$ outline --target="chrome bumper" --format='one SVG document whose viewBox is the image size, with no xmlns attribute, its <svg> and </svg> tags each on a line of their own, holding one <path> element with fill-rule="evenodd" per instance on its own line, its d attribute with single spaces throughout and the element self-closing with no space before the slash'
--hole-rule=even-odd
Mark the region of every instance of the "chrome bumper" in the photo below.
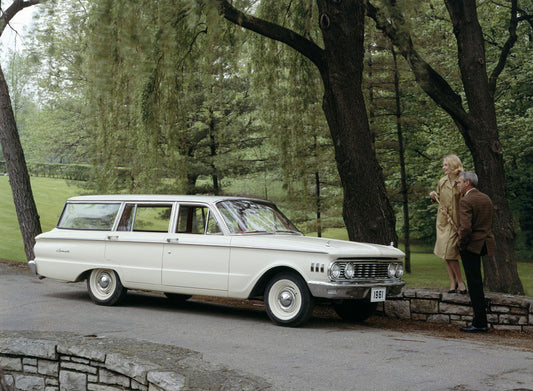
<svg viewBox="0 0 533 391">
<path fill-rule="evenodd" d="M 28 266 L 30 269 L 32 273 L 32 274 L 36 275 L 39 279 L 44 279 L 45 277 L 38 274 L 37 271 L 37 266 L 35 260 L 32 260 L 28 261 Z"/>
<path fill-rule="evenodd" d="M 37 273 L 36 264 L 34 260 L 30 260 L 29 262 L 28 260 L 28 266 L 30 269 L 32 273 L 32 274 L 37 275 Z"/>
<path fill-rule="evenodd" d="M 365 282 L 357 283 L 332 283 L 312 281 L 308 283 L 311 294 L 315 297 L 331 299 L 364 299 L 370 297 L 371 288 L 377 288 L 384 287 L 387 289 L 386 296 L 394 296 L 399 294 L 406 282 L 402 280 L 396 280 L 394 281 Z"/>
</svg>

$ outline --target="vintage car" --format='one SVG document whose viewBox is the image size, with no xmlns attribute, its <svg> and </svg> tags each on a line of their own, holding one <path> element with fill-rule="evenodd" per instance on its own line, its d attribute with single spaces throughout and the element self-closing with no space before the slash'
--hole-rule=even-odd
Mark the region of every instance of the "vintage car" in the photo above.
<svg viewBox="0 0 533 391">
<path fill-rule="evenodd" d="M 186 300 L 194 295 L 263 300 L 269 317 L 277 325 L 298 326 L 310 319 L 316 300 L 328 300 L 343 319 L 360 322 L 371 315 L 379 302 L 399 293 L 405 283 L 402 279 L 404 253 L 393 246 L 378 245 L 303 236 L 272 202 L 257 199 L 211 196 L 117 195 L 75 197 L 67 200 L 56 228 L 37 237 L 34 249 L 35 259 L 29 262 L 31 270 L 39 276 L 74 282 L 86 279 L 89 296 L 98 305 L 115 305 L 125 297 L 127 289 L 159 291 L 174 301 Z"/>
</svg>

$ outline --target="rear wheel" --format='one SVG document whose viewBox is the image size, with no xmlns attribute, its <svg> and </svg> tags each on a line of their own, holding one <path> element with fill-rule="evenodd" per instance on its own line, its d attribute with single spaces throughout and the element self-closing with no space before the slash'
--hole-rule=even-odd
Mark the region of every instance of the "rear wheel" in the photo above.
<svg viewBox="0 0 533 391">
<path fill-rule="evenodd" d="M 304 280 L 299 276 L 293 273 L 281 273 L 274 276 L 269 282 L 266 287 L 264 297 L 265 305 L 267 313 L 270 318 L 275 324 L 283 326 L 296 327 L 306 322 L 312 315 L 314 304 L 314 300 Z"/>
<path fill-rule="evenodd" d="M 123 286 L 118 275 L 114 270 L 106 269 L 93 269 L 87 281 L 87 288 L 92 301 L 99 305 L 106 305 L 111 306 L 117 304 L 125 298 L 127 290 Z"/>
<path fill-rule="evenodd" d="M 368 301 L 358 300 L 346 300 L 334 303 L 333 306 L 337 314 L 344 320 L 354 322 L 361 322 L 365 320 L 371 316 L 375 311 L 377 307 L 377 303 Z"/>
</svg>

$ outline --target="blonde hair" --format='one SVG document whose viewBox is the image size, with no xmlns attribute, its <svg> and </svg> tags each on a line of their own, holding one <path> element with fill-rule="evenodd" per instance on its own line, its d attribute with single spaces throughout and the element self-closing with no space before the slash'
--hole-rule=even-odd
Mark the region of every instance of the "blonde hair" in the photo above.
<svg viewBox="0 0 533 391">
<path fill-rule="evenodd" d="M 454 174 L 457 175 L 462 172 L 464 171 L 464 169 L 462 163 L 460 159 L 457 155 L 448 155 L 444 157 L 443 161 Z"/>
</svg>

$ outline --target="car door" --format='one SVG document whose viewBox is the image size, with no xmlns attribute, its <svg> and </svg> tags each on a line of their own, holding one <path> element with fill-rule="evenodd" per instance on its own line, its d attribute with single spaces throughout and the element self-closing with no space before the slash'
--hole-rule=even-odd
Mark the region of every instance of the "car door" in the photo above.
<svg viewBox="0 0 533 391">
<path fill-rule="evenodd" d="M 185 292 L 198 294 L 207 293 L 219 295 L 227 291 L 228 287 L 229 257 L 230 253 L 229 238 L 223 234 L 219 224 L 208 205 L 197 203 L 180 203 L 172 233 L 164 246 L 163 261 L 162 282 L 164 286 L 185 288 Z"/>
<path fill-rule="evenodd" d="M 162 256 L 165 244 L 168 237 L 173 205 L 172 203 L 126 203 L 116 230 L 110 233 L 107 238 L 106 249 L 106 258 L 109 262 L 119 265 L 123 284 L 145 289 L 158 288 L 161 283 Z"/>
</svg>

